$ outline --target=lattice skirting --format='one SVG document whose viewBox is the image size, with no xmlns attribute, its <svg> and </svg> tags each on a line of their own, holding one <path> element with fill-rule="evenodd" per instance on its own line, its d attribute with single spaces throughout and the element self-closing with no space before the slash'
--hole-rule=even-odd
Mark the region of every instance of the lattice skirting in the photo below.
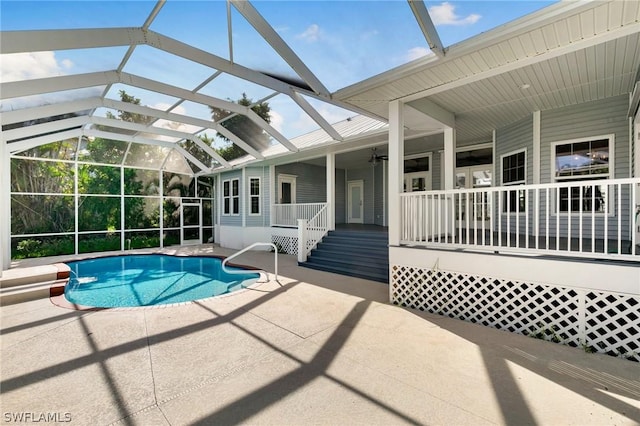
<svg viewBox="0 0 640 426">
<path fill-rule="evenodd" d="M 479 276 L 455 272 L 396 265 L 392 265 L 391 301 L 395 304 L 552 341 L 625 358 L 640 362 L 640 296 L 575 289 Z"/>
<path fill-rule="evenodd" d="M 281 252 L 292 255 L 297 255 L 298 251 L 298 239 L 297 237 L 278 235 L 274 235 L 272 234 L 271 238 L 271 242 L 275 244 L 279 248 Z"/>
</svg>

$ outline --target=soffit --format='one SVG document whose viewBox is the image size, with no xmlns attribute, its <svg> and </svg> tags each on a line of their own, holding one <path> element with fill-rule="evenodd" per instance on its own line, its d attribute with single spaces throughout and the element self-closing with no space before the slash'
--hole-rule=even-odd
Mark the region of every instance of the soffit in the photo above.
<svg viewBox="0 0 640 426">
<path fill-rule="evenodd" d="M 444 59 L 424 58 L 422 66 L 414 65 L 411 72 L 396 70 L 397 79 L 388 74 L 376 84 L 374 78 L 337 92 L 336 97 L 379 116 L 388 117 L 388 102 L 395 99 L 415 100 L 425 97 L 456 115 L 457 136 L 459 140 L 486 139 L 493 128 L 502 126 L 517 120 L 533 111 L 551 109 L 621 94 L 632 90 L 636 73 L 640 65 L 639 41 L 640 25 L 640 2 L 608 1 L 566 6 L 562 5 L 551 9 L 558 12 L 552 18 L 522 31 L 527 21 L 520 21 L 451 47 Z M 530 18 L 534 21 L 543 19 L 544 12 Z M 409 129 L 420 121 L 407 121 Z M 525 83 L 530 86 L 526 91 L 521 88 Z M 570 9 L 561 13 L 562 7 Z"/>
</svg>

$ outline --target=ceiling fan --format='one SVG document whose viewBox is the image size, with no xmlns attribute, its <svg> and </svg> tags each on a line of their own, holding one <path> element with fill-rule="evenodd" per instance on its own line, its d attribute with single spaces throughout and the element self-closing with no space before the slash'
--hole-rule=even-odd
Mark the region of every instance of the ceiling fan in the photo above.
<svg viewBox="0 0 640 426">
<path fill-rule="evenodd" d="M 372 148 L 372 153 L 370 159 L 367 161 L 374 165 L 374 166 L 383 160 L 388 160 L 388 156 L 386 155 L 378 155 L 377 152 L 377 148 L 373 147 L 375 148 Z"/>
</svg>

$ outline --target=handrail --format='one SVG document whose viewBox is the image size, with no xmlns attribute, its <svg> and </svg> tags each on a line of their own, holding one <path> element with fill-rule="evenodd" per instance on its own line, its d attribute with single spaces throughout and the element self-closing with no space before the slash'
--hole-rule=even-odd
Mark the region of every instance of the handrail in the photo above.
<svg viewBox="0 0 640 426">
<path fill-rule="evenodd" d="M 314 233 L 313 238 L 313 244 L 311 244 L 311 247 L 306 247 L 306 254 L 309 254 L 312 250 L 328 232 L 328 227 L 326 223 L 326 214 L 323 221 L 325 222 L 324 226 L 316 224 L 323 213 L 326 213 L 327 208 L 327 204 L 325 204 L 316 215 L 313 216 L 307 223 L 307 229 L 313 229 Z"/>
<path fill-rule="evenodd" d="M 235 270 L 228 270 L 226 267 L 227 262 L 232 259 L 257 246 L 271 246 L 274 250 L 274 260 L 275 280 L 277 283 L 278 279 L 278 262 L 277 257 L 278 253 L 278 249 L 276 245 L 272 243 L 256 242 L 224 259 L 222 262 L 222 269 L 225 273 L 232 274 L 244 274 L 247 272 L 245 270 L 241 271 Z M 268 280 L 268 275 L 267 271 L 261 269 L 260 271 L 265 272 Z"/>
</svg>

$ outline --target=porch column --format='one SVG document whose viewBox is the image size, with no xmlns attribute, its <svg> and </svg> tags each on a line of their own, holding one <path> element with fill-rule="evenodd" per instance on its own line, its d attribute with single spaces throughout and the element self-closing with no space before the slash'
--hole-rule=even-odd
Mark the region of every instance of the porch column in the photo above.
<svg viewBox="0 0 640 426">
<path fill-rule="evenodd" d="M 268 185 L 269 191 L 269 215 L 270 221 L 269 225 L 273 227 L 273 222 L 274 204 L 276 204 L 276 190 L 277 180 L 275 174 L 275 165 L 270 165 L 269 168 L 269 187 Z"/>
<path fill-rule="evenodd" d="M 328 153 L 326 156 L 326 191 L 327 213 L 327 225 L 329 230 L 335 230 L 335 153 Z"/>
<path fill-rule="evenodd" d="M 541 115 L 540 111 L 533 111 L 533 147 L 532 151 L 533 177 L 533 184 L 540 184 L 541 182 L 541 137 Z"/>
<path fill-rule="evenodd" d="M 389 124 L 388 175 L 389 183 L 388 187 L 389 195 L 389 218 L 388 222 L 389 246 L 399 246 L 401 237 L 401 216 L 400 195 L 403 191 L 404 153 L 404 121 L 403 112 L 404 104 L 398 100 L 394 100 L 389 103 Z"/>
<path fill-rule="evenodd" d="M 456 144 L 455 129 L 448 127 L 444 129 L 444 190 L 455 189 L 456 151 Z"/>
<path fill-rule="evenodd" d="M 11 260 L 11 197 L 10 192 L 11 188 L 10 179 L 10 169 L 11 163 L 9 151 L 5 141 L 0 141 L 0 218 L 2 218 L 0 221 L 0 276 L 2 275 L 2 270 L 9 269 Z"/>
</svg>

